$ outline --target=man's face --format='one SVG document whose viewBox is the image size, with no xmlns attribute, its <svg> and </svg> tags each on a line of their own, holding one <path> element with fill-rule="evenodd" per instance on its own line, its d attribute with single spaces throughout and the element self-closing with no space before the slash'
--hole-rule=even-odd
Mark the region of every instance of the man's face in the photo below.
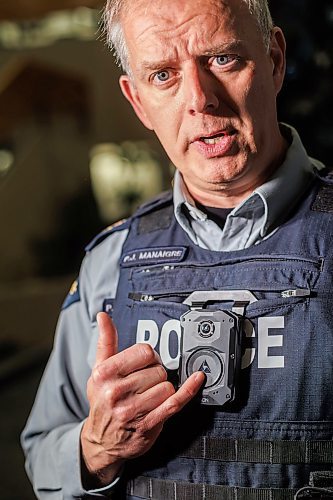
<svg viewBox="0 0 333 500">
<path fill-rule="evenodd" d="M 280 29 L 274 29 L 270 52 L 265 47 L 258 27 L 243 0 L 138 0 L 123 17 L 122 22 L 128 47 L 131 78 L 123 76 L 120 81 L 123 93 L 131 103 L 142 122 L 155 132 L 174 165 L 179 169 L 191 194 L 197 199 L 204 202 L 224 191 L 244 193 L 256 187 L 280 159 L 282 144 L 276 117 L 276 96 L 282 84 L 284 71 L 284 40 Z"/>
</svg>

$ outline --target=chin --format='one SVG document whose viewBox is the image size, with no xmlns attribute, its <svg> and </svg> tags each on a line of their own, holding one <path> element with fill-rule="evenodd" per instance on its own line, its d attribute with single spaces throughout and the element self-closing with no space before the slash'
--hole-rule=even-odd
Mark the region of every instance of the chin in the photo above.
<svg viewBox="0 0 333 500">
<path fill-rule="evenodd" d="M 205 183 L 209 183 L 214 185 L 221 184 L 227 184 L 243 177 L 244 174 L 247 170 L 247 168 L 243 166 L 242 167 L 234 165 L 222 164 L 222 166 L 220 162 L 216 165 L 203 165 L 198 173 L 198 177 L 202 179 Z"/>
</svg>

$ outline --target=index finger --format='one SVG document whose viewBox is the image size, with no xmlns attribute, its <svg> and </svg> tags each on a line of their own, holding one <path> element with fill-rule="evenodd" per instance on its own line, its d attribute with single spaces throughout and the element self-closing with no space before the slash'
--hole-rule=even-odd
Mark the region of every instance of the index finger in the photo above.
<svg viewBox="0 0 333 500">
<path fill-rule="evenodd" d="M 193 399 L 206 379 L 204 372 L 200 371 L 192 374 L 177 391 L 167 399 L 157 408 L 149 413 L 145 418 L 145 424 L 148 430 L 164 422 L 177 413 L 188 403 Z"/>
</svg>

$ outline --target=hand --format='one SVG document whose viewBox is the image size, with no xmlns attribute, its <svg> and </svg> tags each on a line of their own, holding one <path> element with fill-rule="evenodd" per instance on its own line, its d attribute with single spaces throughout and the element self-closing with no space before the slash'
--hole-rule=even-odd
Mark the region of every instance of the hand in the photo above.
<svg viewBox="0 0 333 500">
<path fill-rule="evenodd" d="M 176 392 L 172 384 L 167 381 L 167 375 L 159 356 L 149 344 L 136 344 L 123 351 L 118 353 L 117 331 L 112 321 L 106 313 L 98 313 L 97 318 L 99 329 L 99 337 L 97 345 L 96 361 L 87 385 L 87 393 L 90 406 L 90 412 L 81 432 L 81 442 L 83 458 L 89 474 L 97 477 L 100 486 L 110 484 L 125 461 L 146 453 L 154 443 L 162 430 L 164 422 L 179 411 L 195 396 L 205 379 L 203 372 L 195 372 Z"/>
</svg>

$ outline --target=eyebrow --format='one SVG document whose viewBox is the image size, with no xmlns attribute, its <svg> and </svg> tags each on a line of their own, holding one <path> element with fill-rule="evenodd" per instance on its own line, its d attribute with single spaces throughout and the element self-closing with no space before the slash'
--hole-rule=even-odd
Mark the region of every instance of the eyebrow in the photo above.
<svg viewBox="0 0 333 500">
<path fill-rule="evenodd" d="M 233 41 L 220 44 L 207 49 L 197 57 L 210 56 L 239 51 L 244 45 L 243 40 L 233 40 Z M 144 77 L 147 72 L 162 70 L 160 69 L 172 66 L 172 58 L 169 59 L 162 59 L 155 62 L 153 61 L 144 61 L 140 64 L 139 75 L 140 77 Z"/>
<path fill-rule="evenodd" d="M 244 47 L 244 44 L 242 40 L 234 40 L 230 42 L 223 43 L 220 45 L 209 48 L 202 54 L 204 55 L 215 55 L 225 53 L 238 51 Z"/>
</svg>

